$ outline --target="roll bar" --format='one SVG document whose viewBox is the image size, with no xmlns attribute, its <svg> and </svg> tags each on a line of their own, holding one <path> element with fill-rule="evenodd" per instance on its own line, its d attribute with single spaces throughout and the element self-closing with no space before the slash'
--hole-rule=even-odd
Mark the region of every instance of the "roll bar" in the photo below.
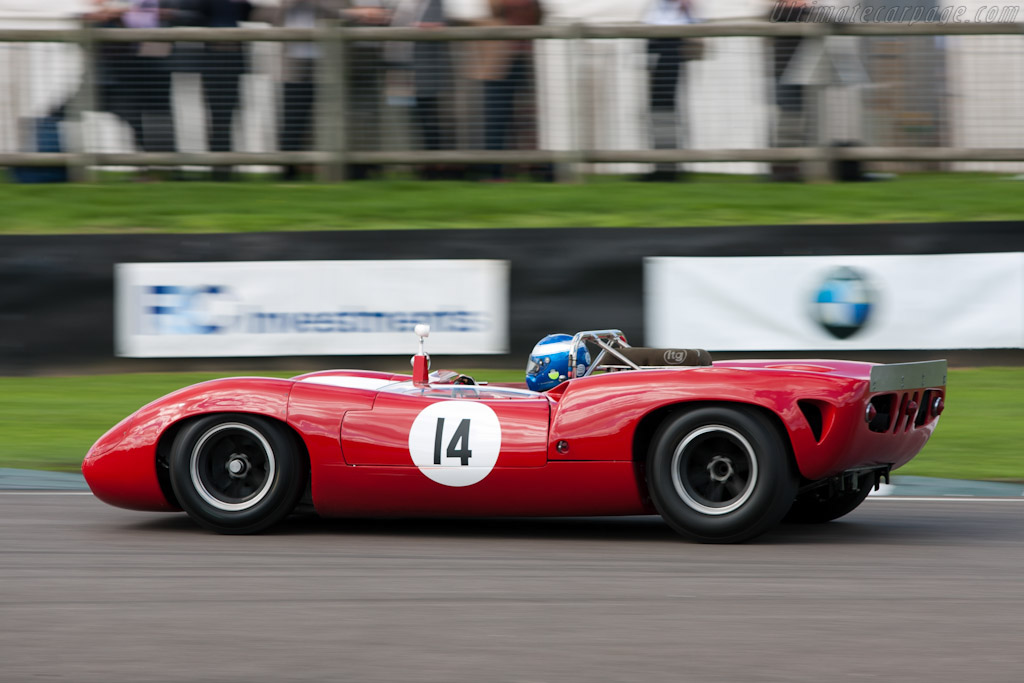
<svg viewBox="0 0 1024 683">
<path fill-rule="evenodd" d="M 569 359 L 569 366 L 570 378 L 576 377 L 577 359 L 580 347 L 584 346 L 588 341 L 599 347 L 600 351 L 592 361 L 589 367 L 579 376 L 584 377 L 590 375 L 601 363 L 607 356 L 611 355 L 618 359 L 623 364 L 635 370 L 640 370 L 639 366 L 615 349 L 630 348 L 625 336 L 621 330 L 613 329 L 598 330 L 582 331 L 575 334 L 571 344 Z"/>
</svg>

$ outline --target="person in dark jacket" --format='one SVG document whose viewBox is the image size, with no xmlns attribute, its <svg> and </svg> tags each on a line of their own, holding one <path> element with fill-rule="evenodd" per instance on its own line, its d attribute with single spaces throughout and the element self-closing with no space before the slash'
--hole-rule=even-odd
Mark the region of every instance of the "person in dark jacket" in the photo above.
<svg viewBox="0 0 1024 683">
<path fill-rule="evenodd" d="M 536 147 L 536 104 L 534 100 L 535 79 L 533 59 L 533 44 L 529 41 L 482 41 L 474 45 L 476 52 L 472 61 L 467 67 L 469 77 L 483 81 L 484 89 L 484 136 L 486 150 L 500 150 Z M 489 0 L 491 16 L 483 25 L 516 26 L 540 25 L 543 21 L 543 10 L 539 0 Z M 497 180 L 505 177 L 507 171 L 501 164 L 491 164 L 485 171 L 489 179 Z"/>
<path fill-rule="evenodd" d="M 96 91 L 99 109 L 110 112 L 122 119 L 131 129 L 135 148 L 144 151 L 174 151 L 176 147 L 171 101 L 172 50 L 173 42 L 120 43 L 108 42 L 97 45 L 96 66 Z M 97 27 L 141 29 L 162 28 L 187 22 L 194 16 L 182 0 L 133 0 L 129 3 L 114 3 L 109 0 L 95 0 L 92 10 L 81 18 Z"/>
<path fill-rule="evenodd" d="M 202 80 L 202 88 L 208 113 L 207 137 L 209 152 L 230 152 L 232 148 L 232 133 L 234 116 L 239 107 L 240 99 L 240 79 L 247 70 L 247 44 L 242 42 L 209 42 L 204 44 L 201 50 L 192 54 L 189 69 L 199 73 Z M 188 4 L 190 25 L 213 28 L 232 28 L 249 19 L 253 8 L 248 0 L 182 0 Z M 215 179 L 230 179 L 230 167 L 218 167 L 213 170 Z"/>
<path fill-rule="evenodd" d="M 455 145 L 455 133 L 452 116 L 448 110 L 455 86 L 453 65 L 449 42 L 416 41 L 411 43 L 388 43 L 386 57 L 393 67 L 411 71 L 413 90 L 413 121 L 418 132 L 422 149 L 433 151 L 453 149 Z M 448 25 L 443 0 L 397 0 L 390 25 L 401 27 L 416 27 L 427 29 Z M 421 176 L 428 179 L 441 177 L 443 171 L 438 167 L 428 167 L 420 170 Z"/>
</svg>

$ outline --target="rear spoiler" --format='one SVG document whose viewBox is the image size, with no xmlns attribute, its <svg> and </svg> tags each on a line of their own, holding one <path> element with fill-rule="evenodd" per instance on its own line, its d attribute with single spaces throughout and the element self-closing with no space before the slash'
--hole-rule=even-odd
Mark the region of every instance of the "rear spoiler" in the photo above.
<svg viewBox="0 0 1024 683">
<path fill-rule="evenodd" d="M 884 392 L 941 387 L 945 387 L 947 380 L 947 360 L 942 360 L 930 361 L 876 365 L 871 368 L 870 375 L 870 392 Z"/>
</svg>

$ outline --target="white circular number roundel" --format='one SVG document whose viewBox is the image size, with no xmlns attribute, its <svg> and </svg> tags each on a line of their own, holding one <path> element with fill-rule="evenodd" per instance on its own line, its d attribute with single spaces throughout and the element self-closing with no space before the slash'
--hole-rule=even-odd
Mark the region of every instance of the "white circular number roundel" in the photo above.
<svg viewBox="0 0 1024 683">
<path fill-rule="evenodd" d="M 481 481 L 490 473 L 497 461 L 501 444 L 501 428 L 497 415 L 488 405 L 473 402 L 452 400 L 431 404 L 418 414 L 409 433 L 409 450 L 413 461 L 424 475 L 436 482 L 447 486 L 460 487 L 472 485 Z"/>
</svg>

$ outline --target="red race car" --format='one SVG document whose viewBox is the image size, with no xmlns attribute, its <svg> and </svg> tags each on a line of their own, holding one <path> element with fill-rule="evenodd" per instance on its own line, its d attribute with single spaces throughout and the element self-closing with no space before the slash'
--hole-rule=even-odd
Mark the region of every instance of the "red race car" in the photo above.
<svg viewBox="0 0 1024 683">
<path fill-rule="evenodd" d="M 411 376 L 369 371 L 325 371 L 284 379 L 246 377 L 209 381 L 174 392 L 138 410 L 102 436 L 86 455 L 82 470 L 94 494 L 110 504 L 136 510 L 184 511 L 201 526 L 223 533 L 258 533 L 291 513 L 305 500 L 322 516 L 571 516 L 659 514 L 684 537 L 704 542 L 741 542 L 763 533 L 784 518 L 804 522 L 826 522 L 852 511 L 882 479 L 916 455 L 930 438 L 945 403 L 946 361 L 893 364 L 812 360 L 712 361 L 706 350 L 630 348 L 620 330 L 585 331 L 534 350 L 527 379 L 553 382 L 543 393 L 506 385 L 486 385 L 452 371 L 430 372 L 422 341 L 429 331 L 417 325 L 420 341 Z M 568 359 L 562 371 L 553 366 L 560 353 Z"/>
</svg>

